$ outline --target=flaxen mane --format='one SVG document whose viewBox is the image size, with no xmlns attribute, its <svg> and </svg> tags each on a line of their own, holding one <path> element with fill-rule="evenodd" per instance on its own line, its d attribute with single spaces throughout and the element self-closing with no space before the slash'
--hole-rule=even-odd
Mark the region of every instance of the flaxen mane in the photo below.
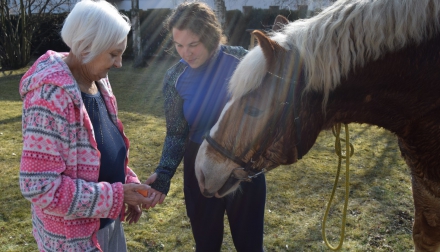
<svg viewBox="0 0 440 252">
<path fill-rule="evenodd" d="M 294 47 L 298 49 L 305 64 L 307 83 L 306 90 L 315 90 L 324 92 L 324 105 L 329 93 L 340 83 L 340 79 L 357 67 L 361 67 L 368 62 L 377 59 L 385 53 L 395 51 L 405 46 L 409 43 L 418 43 L 424 39 L 428 38 L 439 31 L 440 1 L 436 0 L 346 0 L 336 2 L 319 14 L 309 19 L 295 21 L 285 26 L 280 32 L 272 34 L 271 38 L 287 49 Z M 266 72 L 266 62 L 260 47 L 256 47 L 242 60 L 231 80 L 229 88 L 234 98 L 240 97 L 259 86 Z"/>
</svg>

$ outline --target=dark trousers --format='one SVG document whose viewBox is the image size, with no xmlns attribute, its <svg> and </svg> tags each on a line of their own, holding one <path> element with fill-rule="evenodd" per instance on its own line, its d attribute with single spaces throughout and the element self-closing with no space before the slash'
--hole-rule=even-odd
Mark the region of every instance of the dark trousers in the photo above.
<svg viewBox="0 0 440 252">
<path fill-rule="evenodd" d="M 264 174 L 253 179 L 252 182 L 242 182 L 240 187 L 236 192 L 222 198 L 206 198 L 201 194 L 195 174 L 194 166 L 197 153 L 200 145 L 190 141 L 187 146 L 184 158 L 184 191 L 187 214 L 190 219 L 192 230 L 196 245 L 196 252 L 211 252 L 220 251 L 223 239 L 224 227 L 224 216 L 226 212 L 228 218 L 233 241 L 237 252 L 258 252 L 263 251 L 263 240 L 264 214 L 266 194 L 266 184 Z"/>
</svg>

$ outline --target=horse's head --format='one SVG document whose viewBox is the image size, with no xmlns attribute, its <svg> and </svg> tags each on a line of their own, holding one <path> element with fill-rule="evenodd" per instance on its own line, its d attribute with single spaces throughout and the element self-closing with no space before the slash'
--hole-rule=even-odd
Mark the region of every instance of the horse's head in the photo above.
<svg viewBox="0 0 440 252">
<path fill-rule="evenodd" d="M 206 137 L 199 150 L 196 161 L 196 174 L 202 193 L 206 196 L 222 197 L 238 188 L 240 181 L 249 181 L 251 177 L 264 170 L 270 170 L 282 164 L 290 164 L 297 160 L 296 144 L 299 140 L 295 129 L 297 114 L 296 104 L 298 93 L 296 84 L 301 76 L 300 63 L 293 52 L 285 48 L 259 31 L 253 33 L 259 41 L 259 47 L 251 51 L 243 60 L 237 68 L 231 80 L 230 86 L 232 98 L 226 105 L 219 119 Z M 249 81 L 247 76 L 260 76 L 257 83 L 239 83 Z M 244 89 L 242 85 L 249 86 Z"/>
</svg>

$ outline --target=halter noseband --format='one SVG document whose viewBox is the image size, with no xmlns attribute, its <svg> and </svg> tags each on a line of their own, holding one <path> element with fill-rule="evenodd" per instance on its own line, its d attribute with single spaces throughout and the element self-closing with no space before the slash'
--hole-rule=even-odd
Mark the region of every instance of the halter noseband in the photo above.
<svg viewBox="0 0 440 252">
<path fill-rule="evenodd" d="M 244 162 L 241 158 L 234 155 L 219 144 L 213 139 L 212 138 L 209 134 L 209 133 L 205 135 L 205 139 L 214 149 L 225 157 L 240 165 L 241 167 L 234 169 L 242 169 L 245 171 L 249 172 L 249 176 L 245 178 L 237 178 L 238 180 L 249 181 L 253 178 L 254 178 L 261 174 L 266 172 L 265 168 L 264 168 L 260 171 L 254 171 L 251 167 L 254 162 L 251 157 L 250 162 Z"/>
</svg>

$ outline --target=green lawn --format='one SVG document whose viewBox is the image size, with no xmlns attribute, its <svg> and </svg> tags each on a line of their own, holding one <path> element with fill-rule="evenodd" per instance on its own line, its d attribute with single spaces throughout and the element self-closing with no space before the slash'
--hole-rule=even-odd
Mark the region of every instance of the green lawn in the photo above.
<svg viewBox="0 0 440 252">
<path fill-rule="evenodd" d="M 384 130 L 373 126 L 350 124 L 350 139 L 355 149 L 355 155 L 351 158 L 350 175 L 350 194 L 347 217 L 346 236 L 342 251 L 413 251 L 412 237 L 413 206 L 409 170 L 400 156 L 395 136 Z M 267 174 L 268 188 L 265 223 L 265 237 L 264 246 L 266 251 L 329 251 L 323 242 L 321 234 L 321 223 L 332 188 L 337 165 L 337 157 L 334 153 L 334 138 L 332 133 L 326 131 L 321 133 L 312 150 L 300 161 L 294 165 L 279 167 Z M 131 139 L 130 165 L 143 181 L 154 171 L 160 157 L 165 130 L 161 89 L 164 72 L 174 61 L 153 61 L 144 69 L 132 69 L 129 62 L 120 69 L 115 69 L 110 72 L 109 77 L 118 101 L 121 119 L 124 123 L 127 135 Z M 18 184 L 19 162 L 21 154 L 21 102 L 18 92 L 18 82 L 26 69 L 0 74 L 0 166 L 2 173 L 0 177 L 0 251 L 37 251 L 36 244 L 31 234 L 30 205 L 21 195 Z M 193 251 L 193 241 L 189 222 L 186 216 L 182 185 L 182 166 L 174 177 L 170 191 L 164 203 L 144 212 L 139 224 L 125 226 L 129 251 Z M 341 210 L 343 206 L 344 192 L 344 185 L 342 181 L 338 187 L 335 203 L 327 227 L 327 233 L 332 245 L 336 245 L 339 238 Z M 222 251 L 235 251 L 227 228 Z"/>
</svg>

